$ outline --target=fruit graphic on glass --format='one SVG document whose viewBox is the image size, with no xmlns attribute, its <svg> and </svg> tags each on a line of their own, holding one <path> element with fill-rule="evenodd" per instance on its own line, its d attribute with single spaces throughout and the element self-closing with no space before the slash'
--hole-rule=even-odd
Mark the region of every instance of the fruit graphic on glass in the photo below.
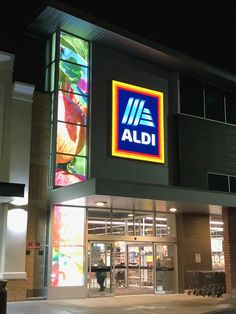
<svg viewBox="0 0 236 314">
<path fill-rule="evenodd" d="M 81 175 L 77 174 L 73 174 L 61 169 L 56 169 L 55 176 L 55 181 L 57 186 L 65 186 L 78 182 L 84 181 L 85 179 L 85 177 Z"/>
<path fill-rule="evenodd" d="M 86 123 L 85 109 L 73 102 L 72 98 L 65 94 L 59 91 L 58 108 L 58 120 L 63 122 L 58 122 L 57 135 L 57 153 L 61 153 L 74 155 L 78 155 L 83 148 L 85 144 L 86 138 L 86 130 L 84 126 Z M 56 163 L 65 163 L 72 160 L 74 156 L 65 155 L 61 154 L 57 154 Z"/>
</svg>

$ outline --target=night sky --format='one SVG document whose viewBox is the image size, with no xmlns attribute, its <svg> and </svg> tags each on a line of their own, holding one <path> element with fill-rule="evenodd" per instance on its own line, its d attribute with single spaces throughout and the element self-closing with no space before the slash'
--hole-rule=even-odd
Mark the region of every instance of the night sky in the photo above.
<svg viewBox="0 0 236 314">
<path fill-rule="evenodd" d="M 62 2 L 94 16 L 132 32 L 145 37 L 165 46 L 193 57 L 231 73 L 236 74 L 236 1 L 197 1 L 177 1 L 171 0 L 153 1 L 145 0 L 141 6 L 141 1 L 129 1 L 131 7 L 127 8 L 128 1 L 116 1 L 112 0 L 108 1 L 74 0 L 59 0 Z M 33 0 L 29 1 L 19 1 L 13 6 L 12 2 L 5 2 L 1 4 L 0 33 L 0 50 L 16 53 L 15 74 L 17 80 L 23 79 L 26 74 L 30 75 L 25 68 L 24 63 L 27 58 L 29 66 L 32 62 L 36 62 L 32 48 L 28 43 L 28 36 L 24 35 L 25 27 L 35 12 L 45 1 L 40 0 Z M 155 8 L 152 6 L 155 2 Z"/>
</svg>

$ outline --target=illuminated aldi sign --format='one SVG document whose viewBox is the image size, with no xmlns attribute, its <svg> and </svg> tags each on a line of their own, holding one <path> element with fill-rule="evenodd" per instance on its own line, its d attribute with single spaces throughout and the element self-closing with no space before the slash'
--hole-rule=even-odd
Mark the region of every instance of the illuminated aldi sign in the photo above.
<svg viewBox="0 0 236 314">
<path fill-rule="evenodd" d="M 151 162 L 164 163 L 164 118 L 163 97 L 163 93 L 158 91 L 148 89 L 112 80 L 112 156 L 148 161 Z"/>
</svg>

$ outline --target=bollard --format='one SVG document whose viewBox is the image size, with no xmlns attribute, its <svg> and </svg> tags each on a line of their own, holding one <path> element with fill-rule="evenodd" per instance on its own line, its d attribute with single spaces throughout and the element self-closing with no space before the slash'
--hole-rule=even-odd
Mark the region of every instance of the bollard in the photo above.
<svg viewBox="0 0 236 314">
<path fill-rule="evenodd" d="M 5 280 L 0 280 L 0 314 L 6 314 L 7 312 L 7 291 L 6 287 L 7 281 Z"/>
</svg>

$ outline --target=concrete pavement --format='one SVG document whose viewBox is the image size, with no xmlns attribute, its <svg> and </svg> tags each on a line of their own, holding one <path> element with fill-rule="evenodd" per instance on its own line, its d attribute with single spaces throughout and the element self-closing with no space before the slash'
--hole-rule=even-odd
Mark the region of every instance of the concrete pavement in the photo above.
<svg viewBox="0 0 236 314">
<path fill-rule="evenodd" d="M 234 303 L 225 295 L 219 298 L 215 297 L 207 297 L 183 294 L 176 294 L 174 295 L 141 295 L 123 296 L 107 297 L 78 299 L 56 300 L 39 300 L 15 302 L 9 302 L 7 305 L 7 314 L 96 314 L 108 314 L 112 313 L 117 314 L 150 314 L 189 314 L 212 313 L 217 312 L 218 313 L 231 314 L 236 313 L 236 303 Z"/>
</svg>

